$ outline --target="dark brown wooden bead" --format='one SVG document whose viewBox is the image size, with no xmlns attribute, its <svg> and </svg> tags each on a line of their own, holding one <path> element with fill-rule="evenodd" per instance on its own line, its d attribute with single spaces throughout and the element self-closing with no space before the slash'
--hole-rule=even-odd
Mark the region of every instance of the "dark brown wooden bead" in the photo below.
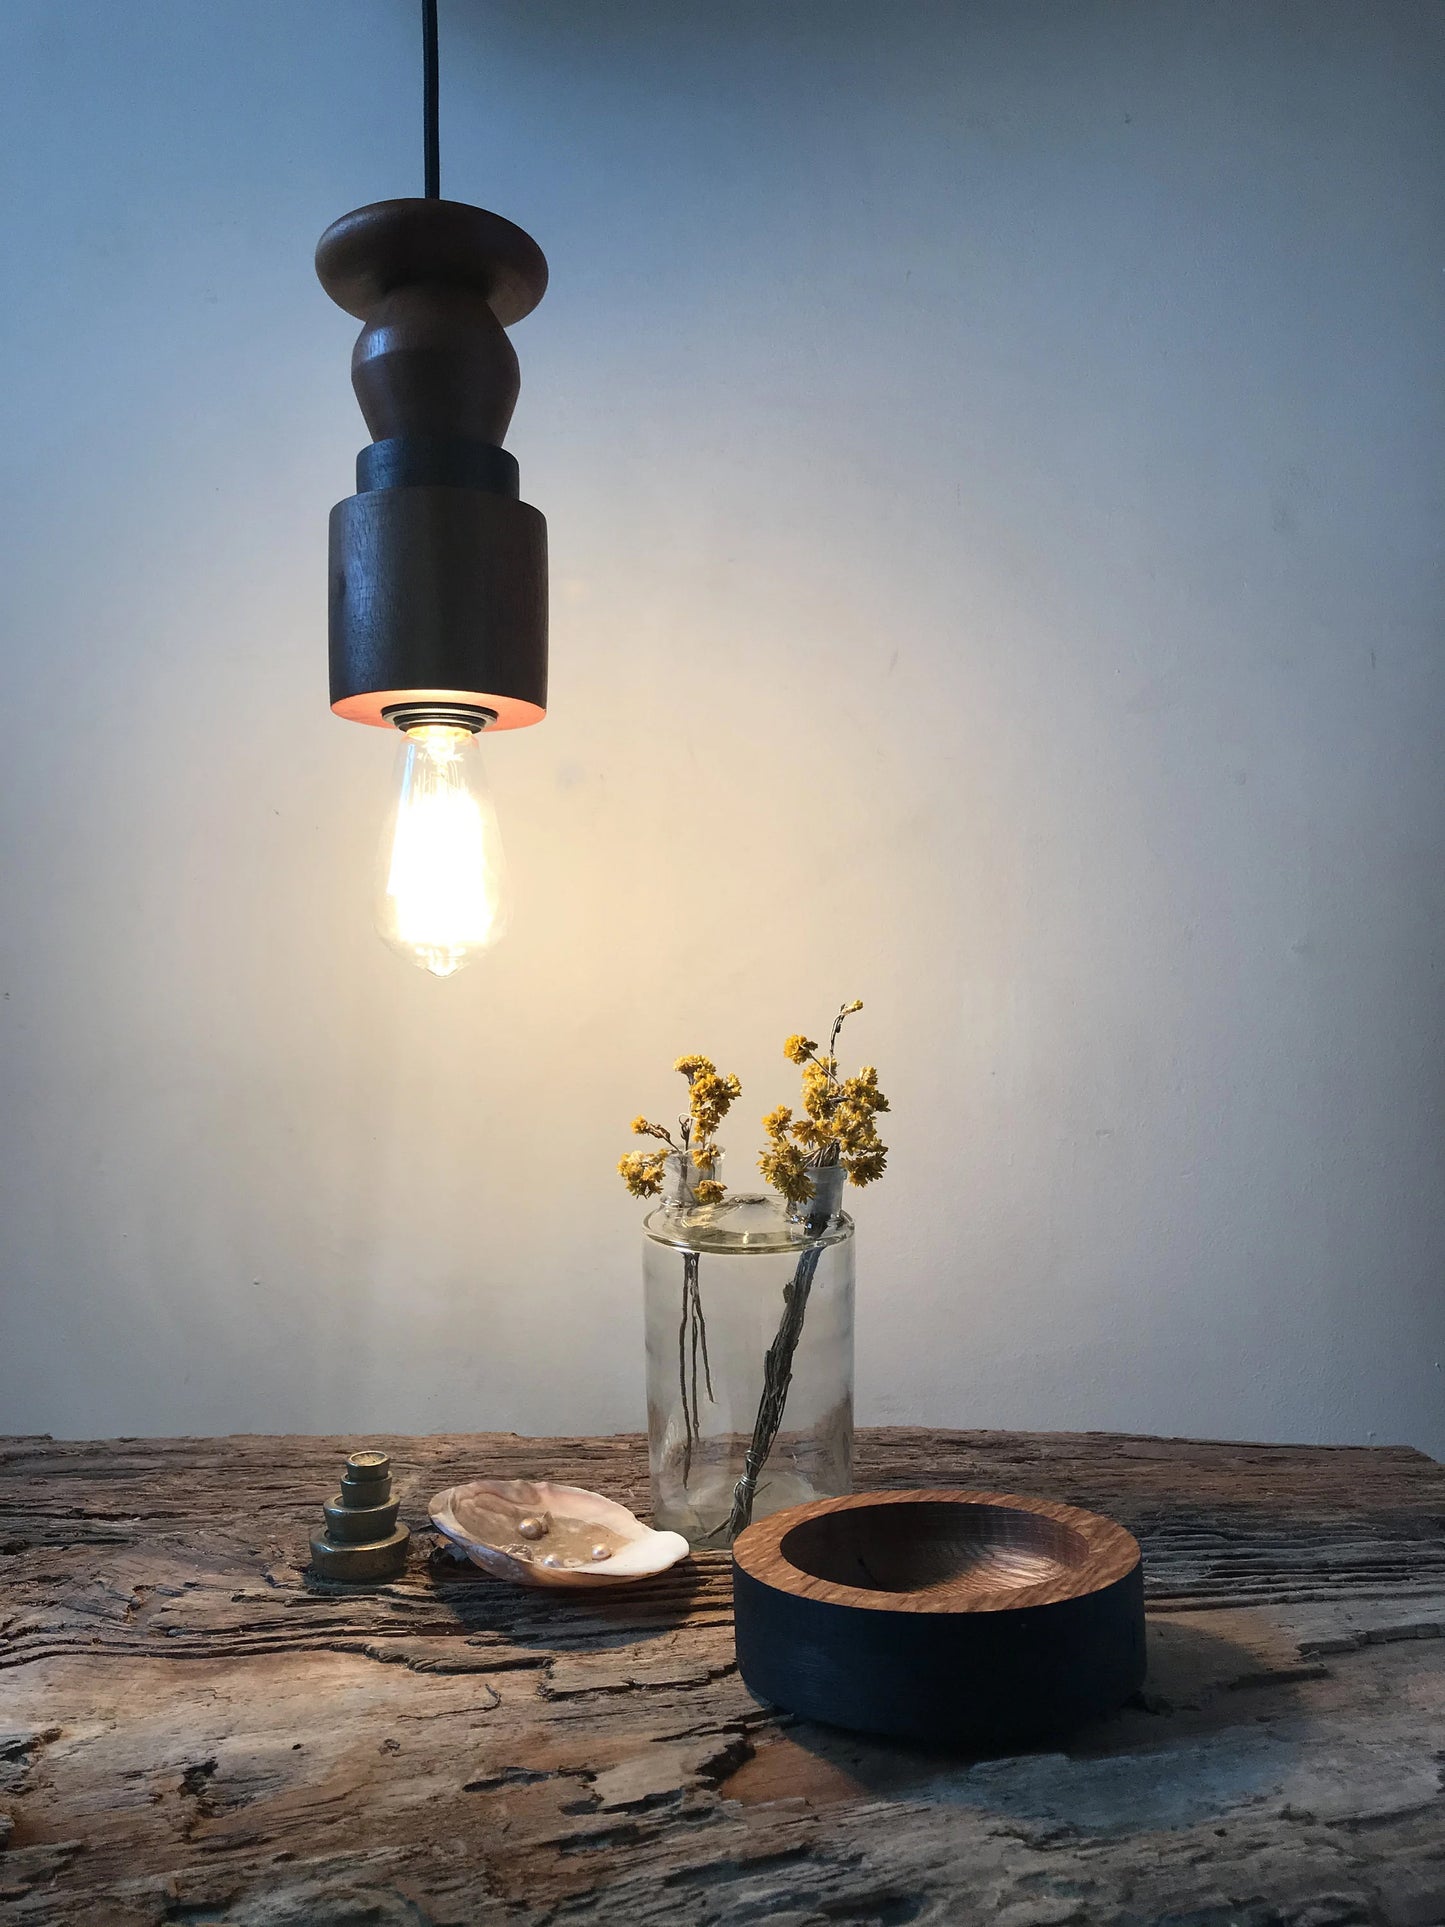
<svg viewBox="0 0 1445 1927">
<path fill-rule="evenodd" d="M 474 290 L 485 298 L 500 324 L 508 327 L 532 311 L 545 293 L 548 277 L 546 260 L 536 242 L 515 224 L 489 211 L 446 200 L 396 199 L 365 206 L 339 218 L 323 234 L 316 250 L 317 275 L 332 300 L 359 319 L 368 320 L 378 301 L 397 287 L 422 283 Z"/>
<path fill-rule="evenodd" d="M 467 439 L 499 445 L 507 432 L 521 383 L 516 352 L 485 298 L 475 290 L 423 284 L 394 289 L 377 302 L 352 351 L 352 384 L 373 441 L 405 436 Z"/>
</svg>

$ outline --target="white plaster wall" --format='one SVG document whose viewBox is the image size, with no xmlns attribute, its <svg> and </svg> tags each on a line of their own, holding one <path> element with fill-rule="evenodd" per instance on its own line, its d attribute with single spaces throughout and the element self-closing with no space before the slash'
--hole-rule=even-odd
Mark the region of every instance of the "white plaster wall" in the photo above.
<svg viewBox="0 0 1445 1927">
<path fill-rule="evenodd" d="M 61 1433 L 635 1428 L 641 1417 L 637 1210 L 612 1175 L 633 1112 L 668 1108 L 673 1055 L 699 1047 L 744 1077 L 731 1175 L 751 1164 L 759 1114 L 791 1090 L 780 1039 L 861 994 L 852 1045 L 879 1065 L 895 1103 L 889 1178 L 860 1200 L 860 1414 L 865 1420 L 1407 1442 L 1445 1451 L 1440 548 L 1445 508 L 1445 14 L 1428 0 L 1022 0 L 952 5 L 444 0 L 444 187 L 525 223 L 554 263 L 549 299 L 516 333 L 525 386 L 511 441 L 553 534 L 554 711 L 544 726 L 488 745 L 519 896 L 513 936 L 493 960 L 446 984 L 399 963 L 369 930 L 368 871 L 391 745 L 326 712 L 324 529 L 364 434 L 346 380 L 353 325 L 320 294 L 309 255 L 331 217 L 418 184 L 416 16 L 405 0 L 7 0 L 0 12 L 0 489 L 0 801 L 0 1427 Z"/>
</svg>

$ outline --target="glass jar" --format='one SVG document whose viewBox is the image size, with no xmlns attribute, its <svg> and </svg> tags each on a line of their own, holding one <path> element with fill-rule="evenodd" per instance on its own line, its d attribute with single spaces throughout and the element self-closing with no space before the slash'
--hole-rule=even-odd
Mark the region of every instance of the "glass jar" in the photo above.
<svg viewBox="0 0 1445 1927">
<path fill-rule="evenodd" d="M 795 1207 L 772 1195 L 733 1194 L 714 1204 L 697 1204 L 695 1185 L 713 1172 L 692 1172 L 686 1157 L 669 1157 L 660 1204 L 645 1220 L 644 1265 L 650 1470 L 654 1524 L 677 1531 L 698 1547 L 725 1547 L 749 1521 L 795 1504 L 852 1490 L 854 1224 L 840 1206 L 844 1172 L 837 1166 L 813 1170 L 814 1197 Z"/>
</svg>

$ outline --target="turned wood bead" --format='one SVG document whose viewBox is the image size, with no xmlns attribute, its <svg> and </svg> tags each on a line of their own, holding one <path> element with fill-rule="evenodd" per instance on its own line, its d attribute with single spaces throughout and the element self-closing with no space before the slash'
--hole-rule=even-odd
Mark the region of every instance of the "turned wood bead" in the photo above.
<svg viewBox="0 0 1445 1927">
<path fill-rule="evenodd" d="M 316 249 L 316 272 L 327 293 L 340 307 L 364 321 L 381 298 L 400 285 L 427 283 L 474 289 L 485 297 L 499 322 L 506 328 L 530 313 L 541 300 L 549 281 L 546 261 L 537 243 L 517 225 L 489 211 L 447 200 L 399 198 L 364 206 L 338 218 L 323 234 Z"/>
<path fill-rule="evenodd" d="M 508 430 L 519 391 L 520 373 L 516 352 L 485 298 L 474 290 L 423 283 L 393 290 L 376 303 L 354 347 L 351 379 L 368 429 L 375 442 L 399 436 L 449 437 L 499 445 Z"/>
</svg>

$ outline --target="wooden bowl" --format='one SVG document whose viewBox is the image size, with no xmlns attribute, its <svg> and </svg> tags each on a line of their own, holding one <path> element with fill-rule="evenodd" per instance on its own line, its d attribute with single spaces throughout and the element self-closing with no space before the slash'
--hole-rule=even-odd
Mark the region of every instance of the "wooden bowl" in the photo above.
<svg viewBox="0 0 1445 1927">
<path fill-rule="evenodd" d="M 1136 1540 L 1115 1522 L 1080 1509 L 1031 1498 L 963 1490 L 910 1490 L 853 1495 L 784 1510 L 748 1528 L 733 1546 L 737 1658 L 744 1683 L 760 1698 L 809 1718 L 841 1727 L 947 1745 L 991 1746 L 1050 1737 L 1113 1710 L 1140 1688 L 1146 1669 L 1141 1555 Z"/>
</svg>

